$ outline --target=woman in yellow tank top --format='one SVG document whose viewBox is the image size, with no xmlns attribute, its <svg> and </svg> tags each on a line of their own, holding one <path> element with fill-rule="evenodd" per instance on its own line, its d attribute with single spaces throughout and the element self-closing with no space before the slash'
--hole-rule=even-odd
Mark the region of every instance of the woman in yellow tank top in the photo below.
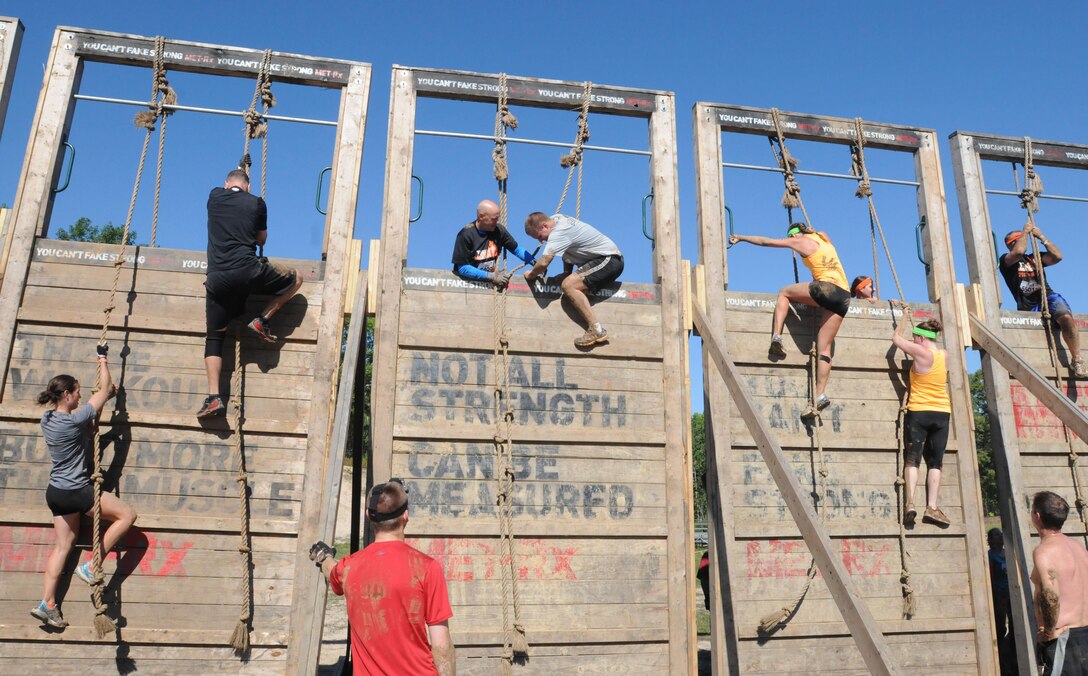
<svg viewBox="0 0 1088 676">
<path fill-rule="evenodd" d="M 769 358 L 780 359 L 787 356 L 781 337 L 791 301 L 823 309 L 817 336 L 817 349 L 819 356 L 815 386 L 816 410 L 823 410 L 831 403 L 825 392 L 831 369 L 831 353 L 833 341 L 850 306 L 851 297 L 866 299 L 871 303 L 876 301 L 870 277 L 857 277 L 849 286 L 837 252 L 826 232 L 817 232 L 803 222 L 789 225 L 786 239 L 778 239 L 759 236 L 735 235 L 730 237 L 730 243 L 745 242 L 760 246 L 788 248 L 800 255 L 803 263 L 812 273 L 814 281 L 807 283 L 796 283 L 782 288 L 779 292 L 774 312 Z M 814 415 L 816 411 L 810 411 L 808 415 Z"/>
<path fill-rule="evenodd" d="M 927 467 L 926 482 L 926 506 L 922 521 L 946 528 L 950 525 L 949 519 L 938 506 L 938 494 L 944 455 L 949 433 L 951 407 L 947 387 L 946 351 L 936 342 L 942 329 L 941 323 L 934 318 L 921 323 L 913 329 L 910 340 L 904 335 L 909 327 L 909 321 L 899 322 L 904 334 L 893 332 L 893 344 L 913 359 L 910 375 L 910 397 L 904 421 L 906 448 L 905 456 L 906 502 L 904 513 L 904 524 L 913 526 L 917 513 L 913 500 L 918 478 L 920 461 L 924 457 Z"/>
</svg>

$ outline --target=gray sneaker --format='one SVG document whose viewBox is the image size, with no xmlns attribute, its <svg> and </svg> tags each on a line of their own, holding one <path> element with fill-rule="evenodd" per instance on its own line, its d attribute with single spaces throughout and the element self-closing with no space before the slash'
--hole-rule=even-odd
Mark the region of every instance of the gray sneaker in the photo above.
<svg viewBox="0 0 1088 676">
<path fill-rule="evenodd" d="M 1073 360 L 1070 365 L 1070 369 L 1076 378 L 1088 378 L 1088 370 L 1083 359 L 1078 358 Z"/>
<path fill-rule="evenodd" d="M 606 341 L 608 335 L 606 330 L 602 327 L 601 331 L 597 331 L 592 328 L 588 329 L 580 338 L 574 341 L 575 346 L 581 348 L 586 348 Z"/>
<path fill-rule="evenodd" d="M 62 616 L 58 606 L 54 606 L 53 608 L 49 608 L 43 599 L 38 606 L 30 611 L 31 615 L 46 625 L 57 628 L 65 628 L 69 624 Z"/>
</svg>

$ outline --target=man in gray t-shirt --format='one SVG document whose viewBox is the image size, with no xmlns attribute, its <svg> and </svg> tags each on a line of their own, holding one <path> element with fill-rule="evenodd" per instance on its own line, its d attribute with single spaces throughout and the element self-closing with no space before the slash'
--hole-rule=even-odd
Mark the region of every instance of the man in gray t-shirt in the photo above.
<svg viewBox="0 0 1088 676">
<path fill-rule="evenodd" d="M 545 273 L 552 259 L 557 256 L 563 260 L 566 276 L 560 284 L 564 294 L 585 320 L 587 327 L 585 334 L 574 342 L 578 348 L 588 348 L 607 341 L 607 333 L 598 321 L 587 295 L 587 291 L 595 291 L 617 279 L 624 267 L 622 255 L 612 240 L 588 224 L 560 213 L 550 216 L 540 212 L 533 212 L 526 218 L 525 231 L 529 236 L 546 243 L 542 254 L 531 269 L 523 275 L 530 284 Z"/>
</svg>

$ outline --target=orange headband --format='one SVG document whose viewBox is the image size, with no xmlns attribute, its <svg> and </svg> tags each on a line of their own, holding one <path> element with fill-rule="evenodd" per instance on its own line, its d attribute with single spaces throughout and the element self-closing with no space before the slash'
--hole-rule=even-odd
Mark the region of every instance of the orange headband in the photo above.
<svg viewBox="0 0 1088 676">
<path fill-rule="evenodd" d="M 1006 245 L 1011 244 L 1023 236 L 1023 231 L 1018 231 L 1013 233 L 1012 233 L 1006 237 L 1005 241 Z"/>
<path fill-rule="evenodd" d="M 866 277 L 857 285 L 856 290 L 859 291 L 871 285 L 873 282 L 872 278 Z"/>
</svg>

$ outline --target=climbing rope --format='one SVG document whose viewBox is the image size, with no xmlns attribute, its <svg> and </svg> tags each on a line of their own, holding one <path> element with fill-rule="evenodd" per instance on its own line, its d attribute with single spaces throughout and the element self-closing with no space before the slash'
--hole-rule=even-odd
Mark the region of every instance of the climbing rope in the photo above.
<svg viewBox="0 0 1088 676">
<path fill-rule="evenodd" d="M 782 127 L 780 113 L 777 108 L 771 108 L 772 120 L 775 127 L 776 136 L 769 136 L 768 140 L 777 164 L 782 171 L 785 189 L 781 203 L 787 212 L 787 226 L 794 222 L 793 210 L 797 207 L 801 209 L 805 224 L 811 229 L 812 225 L 801 197 L 801 188 L 795 177 L 794 171 L 799 164 L 798 160 L 790 153 L 785 144 L 785 137 Z M 795 283 L 799 283 L 800 279 L 797 252 L 791 250 Z"/>
<path fill-rule="evenodd" d="M 815 455 L 814 480 L 815 485 L 812 495 L 815 510 L 822 523 L 826 523 L 826 508 L 823 504 L 828 496 L 826 483 L 829 472 L 827 468 L 825 455 L 820 434 L 822 423 L 816 404 L 816 377 L 819 357 L 816 341 L 812 341 L 809 352 L 808 377 L 809 382 L 811 411 L 814 415 L 811 422 L 810 435 L 812 442 L 809 455 Z M 815 558 L 811 557 L 804 584 L 793 600 L 779 609 L 763 617 L 759 624 L 759 633 L 768 634 L 784 623 L 796 613 L 807 594 L 818 570 Z M 814 319 L 814 336 L 818 330 L 818 320 Z"/>
<path fill-rule="evenodd" d="M 528 656 L 529 648 L 521 618 L 521 597 L 515 569 L 512 507 L 514 475 L 512 453 L 512 433 L 514 410 L 510 400 L 509 363 L 509 339 L 506 319 L 507 289 L 494 285 L 493 290 L 493 334 L 495 338 L 492 362 L 495 368 L 494 401 L 495 432 L 494 449 L 496 458 L 497 498 L 499 529 L 503 602 L 502 607 L 504 639 L 502 659 L 502 674 L 511 674 L 514 662 L 523 662 Z M 509 111 L 507 78 L 505 72 L 499 75 L 499 90 L 495 121 L 493 160 L 499 195 L 500 223 L 505 227 L 508 214 L 507 182 L 509 174 L 506 152 L 506 130 L 517 128 L 517 118 Z M 504 248 L 496 273 L 505 274 L 507 265 L 506 252 Z M 513 621 L 511 622 L 511 604 L 513 608 Z"/>
<path fill-rule="evenodd" d="M 121 269 L 126 260 L 127 243 L 151 136 L 157 119 L 164 116 L 163 107 L 167 96 L 174 97 L 168 85 L 160 89 L 160 82 L 166 82 L 162 72 L 162 57 L 165 41 L 159 36 L 156 40 L 156 53 L 153 80 L 153 96 L 149 111 L 140 111 L 133 123 L 146 129 L 129 206 L 123 228 L 119 251 L 114 262 L 114 275 L 108 301 L 103 310 L 103 321 L 98 344 L 105 344 L 112 313 L 116 306 L 116 298 Z M 102 564 L 105 553 L 102 549 L 101 514 L 101 495 L 104 478 L 101 467 L 102 457 L 100 442 L 100 427 L 95 424 L 93 436 L 93 468 L 91 479 L 93 483 L 92 580 L 92 600 L 95 608 L 94 627 L 97 637 L 101 639 L 117 629 L 116 621 L 107 616 L 103 596 L 105 581 L 102 571 Z M 102 365 L 100 361 L 96 370 L 94 392 L 102 387 Z"/>
<path fill-rule="evenodd" d="M 864 151 L 864 132 L 862 118 L 854 118 L 855 141 L 850 148 L 852 161 L 851 174 L 859 179 L 855 197 L 867 199 L 868 204 L 873 260 L 873 268 L 876 290 L 880 290 L 877 239 L 878 234 L 883 246 L 896 287 L 905 320 L 913 324 L 913 316 L 909 307 L 905 302 L 904 294 L 884 232 L 874 202 L 871 182 L 866 165 Z M 904 423 L 910 389 L 904 388 L 899 404 L 897 427 L 896 477 L 895 482 L 899 507 L 903 509 L 912 496 L 905 496 L 905 427 Z M 910 555 L 907 549 L 905 524 L 901 512 L 897 518 L 901 564 L 901 590 L 903 597 L 903 618 L 910 619 L 915 611 L 914 591 L 911 582 L 911 572 L 908 560 Z M 904 377 L 909 382 L 909 368 Z M 893 312 L 892 316 L 893 326 L 895 321 Z"/>
<path fill-rule="evenodd" d="M 1032 249 L 1032 260 L 1039 280 L 1042 314 L 1042 323 L 1047 342 L 1049 357 L 1054 370 L 1057 387 L 1061 391 L 1065 391 L 1066 387 L 1059 359 L 1057 341 L 1051 330 L 1051 314 L 1047 295 L 1047 285 L 1039 242 L 1032 231 L 1029 242 Z M 1039 209 L 1038 196 L 1043 193 L 1043 182 L 1034 169 L 1032 141 L 1029 136 L 1024 138 L 1025 145 L 1023 165 L 1025 170 L 1024 182 L 1022 188 L 1014 161 L 1013 166 L 1014 180 L 1020 196 L 1021 206 L 1026 210 L 1029 225 L 1036 226 L 1034 215 Z M 1068 452 L 1068 459 L 1075 495 L 1075 504 L 1085 530 L 1084 539 L 1088 545 L 1088 502 L 1085 498 L 1079 473 L 1079 458 L 1073 438 L 1067 426 L 1063 422 L 1062 429 Z"/>
<path fill-rule="evenodd" d="M 250 107 L 244 112 L 245 129 L 243 159 L 244 168 L 248 174 L 252 163 L 249 154 L 250 139 L 262 138 L 261 191 L 261 198 L 265 196 L 266 191 L 267 173 L 268 142 L 267 138 L 268 126 L 266 117 L 270 108 L 275 106 L 276 100 L 271 88 L 270 68 L 272 50 L 265 50 L 259 69 L 254 92 Z M 263 112 L 258 112 L 256 108 L 259 99 L 262 104 Z"/>
<path fill-rule="evenodd" d="M 176 105 L 177 97 L 166 76 L 164 61 L 164 53 L 165 39 L 160 36 L 156 38 L 155 53 L 153 64 L 153 81 L 152 92 L 148 110 L 137 113 L 134 121 L 136 125 L 153 131 L 157 120 L 160 120 L 155 191 L 154 197 L 150 246 L 154 248 L 157 244 L 157 232 L 165 143 L 167 117 L 175 111 L 166 107 Z"/>
<path fill-rule="evenodd" d="M 232 418 L 234 426 L 234 450 L 239 469 L 237 480 L 239 487 L 240 551 L 242 567 L 242 597 L 240 617 L 230 640 L 230 645 L 237 653 L 245 653 L 250 647 L 252 592 L 251 586 L 252 556 L 249 531 L 249 490 L 245 461 L 242 406 L 243 393 L 241 328 L 236 327 L 235 361 L 231 381 L 231 393 L 233 408 Z M 264 117 L 275 104 L 275 98 L 271 90 L 270 70 L 271 50 L 265 50 L 259 71 L 250 107 L 244 114 L 245 127 L 243 156 L 238 166 L 248 172 L 252 164 L 249 149 L 250 139 L 262 138 L 261 194 L 263 199 L 266 189 L 268 145 L 267 134 L 267 122 Z M 256 109 L 258 100 L 262 101 L 263 113 L 258 113 Z"/>
<path fill-rule="evenodd" d="M 563 191 L 554 213 L 560 213 L 567 197 L 574 174 L 577 168 L 576 209 L 574 218 L 580 218 L 583 177 L 583 146 L 590 138 L 588 119 L 592 88 L 591 81 L 584 81 L 581 105 L 578 121 L 578 130 L 571 151 L 561 157 L 560 163 L 563 168 L 567 168 L 568 172 Z"/>
<path fill-rule="evenodd" d="M 237 482 L 239 490 L 240 543 L 238 549 L 241 555 L 243 590 L 240 616 L 230 641 L 230 646 L 239 653 L 248 652 L 250 645 L 250 629 L 252 598 L 251 582 L 252 556 L 250 545 L 248 487 L 244 449 L 242 401 L 243 366 L 241 360 L 241 326 L 236 324 L 234 368 L 231 379 L 232 417 L 235 434 L 234 452 L 238 468 Z"/>
</svg>

